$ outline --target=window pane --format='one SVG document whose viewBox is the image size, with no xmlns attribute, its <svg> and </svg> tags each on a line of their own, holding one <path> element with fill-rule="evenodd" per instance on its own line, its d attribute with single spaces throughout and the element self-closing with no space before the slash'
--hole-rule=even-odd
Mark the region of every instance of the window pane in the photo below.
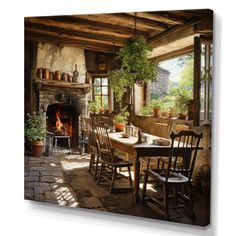
<svg viewBox="0 0 236 236">
<path fill-rule="evenodd" d="M 94 86 L 100 86 L 101 84 L 101 79 L 99 78 L 95 78 L 94 82 Z"/>
<path fill-rule="evenodd" d="M 94 87 L 94 92 L 95 94 L 99 94 L 100 96 L 101 92 L 101 87 Z"/>
<path fill-rule="evenodd" d="M 106 85 L 107 87 L 108 83 L 108 79 L 106 78 L 102 78 L 102 85 Z"/>
<path fill-rule="evenodd" d="M 102 107 L 107 109 L 108 107 L 108 96 L 102 96 Z"/>
<path fill-rule="evenodd" d="M 108 88 L 106 87 L 102 87 L 102 93 L 103 95 L 107 95 L 108 93 Z"/>
<path fill-rule="evenodd" d="M 101 96 L 95 96 L 95 100 L 96 104 L 98 104 L 100 107 L 101 103 Z"/>
</svg>

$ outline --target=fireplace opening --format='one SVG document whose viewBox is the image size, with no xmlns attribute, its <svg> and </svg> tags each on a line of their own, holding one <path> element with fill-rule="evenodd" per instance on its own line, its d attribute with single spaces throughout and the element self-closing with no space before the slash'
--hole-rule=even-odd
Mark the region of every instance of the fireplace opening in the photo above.
<svg viewBox="0 0 236 236">
<path fill-rule="evenodd" d="M 65 137 L 69 136 L 70 141 L 70 145 L 73 147 L 77 147 L 78 145 L 78 115 L 74 106 L 73 105 L 61 104 L 52 104 L 48 106 L 46 114 L 47 118 L 46 120 L 47 130 L 48 131 L 54 134 L 54 136 L 60 137 L 62 137 L 57 139 L 57 146 L 67 146 L 68 144 L 68 139 L 64 139 L 63 136 Z"/>
</svg>

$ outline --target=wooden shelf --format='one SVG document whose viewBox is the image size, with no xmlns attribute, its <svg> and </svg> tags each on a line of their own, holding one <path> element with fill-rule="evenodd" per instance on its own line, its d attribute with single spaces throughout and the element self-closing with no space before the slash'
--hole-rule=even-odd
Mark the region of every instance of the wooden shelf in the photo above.
<svg viewBox="0 0 236 236">
<path fill-rule="evenodd" d="M 81 83 L 68 82 L 62 81 L 51 80 L 41 79 L 38 78 L 34 80 L 35 84 L 36 84 L 38 89 L 42 89 L 44 87 L 62 88 L 64 88 L 74 90 L 78 90 L 76 89 L 82 90 L 84 94 L 88 93 L 89 92 L 91 88 L 90 84 L 84 83 L 83 84 Z"/>
</svg>

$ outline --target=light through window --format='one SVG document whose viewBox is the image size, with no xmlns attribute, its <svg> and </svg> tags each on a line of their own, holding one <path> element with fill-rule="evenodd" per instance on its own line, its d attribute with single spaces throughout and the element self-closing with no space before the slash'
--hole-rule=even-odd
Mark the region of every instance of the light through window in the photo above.
<svg viewBox="0 0 236 236">
<path fill-rule="evenodd" d="M 103 108 L 106 109 L 108 109 L 108 78 L 95 78 L 94 81 L 93 90 L 94 94 L 94 98 L 95 102 Z"/>
</svg>

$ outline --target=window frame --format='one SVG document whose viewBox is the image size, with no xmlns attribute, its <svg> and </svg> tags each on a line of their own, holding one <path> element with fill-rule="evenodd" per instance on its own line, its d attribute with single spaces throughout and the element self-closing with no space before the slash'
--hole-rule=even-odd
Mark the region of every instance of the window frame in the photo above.
<svg viewBox="0 0 236 236">
<path fill-rule="evenodd" d="M 105 109 L 109 109 L 110 111 L 110 105 L 109 107 L 110 101 L 109 103 L 110 98 L 109 93 L 109 82 L 108 75 L 93 75 L 92 91 L 92 95 L 93 101 L 96 101 L 96 96 L 101 97 L 100 102 L 100 106 Z M 103 97 L 107 97 L 107 102 L 108 100 L 107 107 L 103 107 L 104 103 L 103 105 Z M 100 82 L 98 86 L 95 85 L 95 83 L 96 79 L 100 79 Z M 107 85 L 103 85 L 102 80 L 103 79 L 107 79 Z M 107 94 L 103 94 L 103 89 L 101 88 L 107 88 Z M 100 88 L 100 93 L 96 93 L 95 88 Z"/>
</svg>

